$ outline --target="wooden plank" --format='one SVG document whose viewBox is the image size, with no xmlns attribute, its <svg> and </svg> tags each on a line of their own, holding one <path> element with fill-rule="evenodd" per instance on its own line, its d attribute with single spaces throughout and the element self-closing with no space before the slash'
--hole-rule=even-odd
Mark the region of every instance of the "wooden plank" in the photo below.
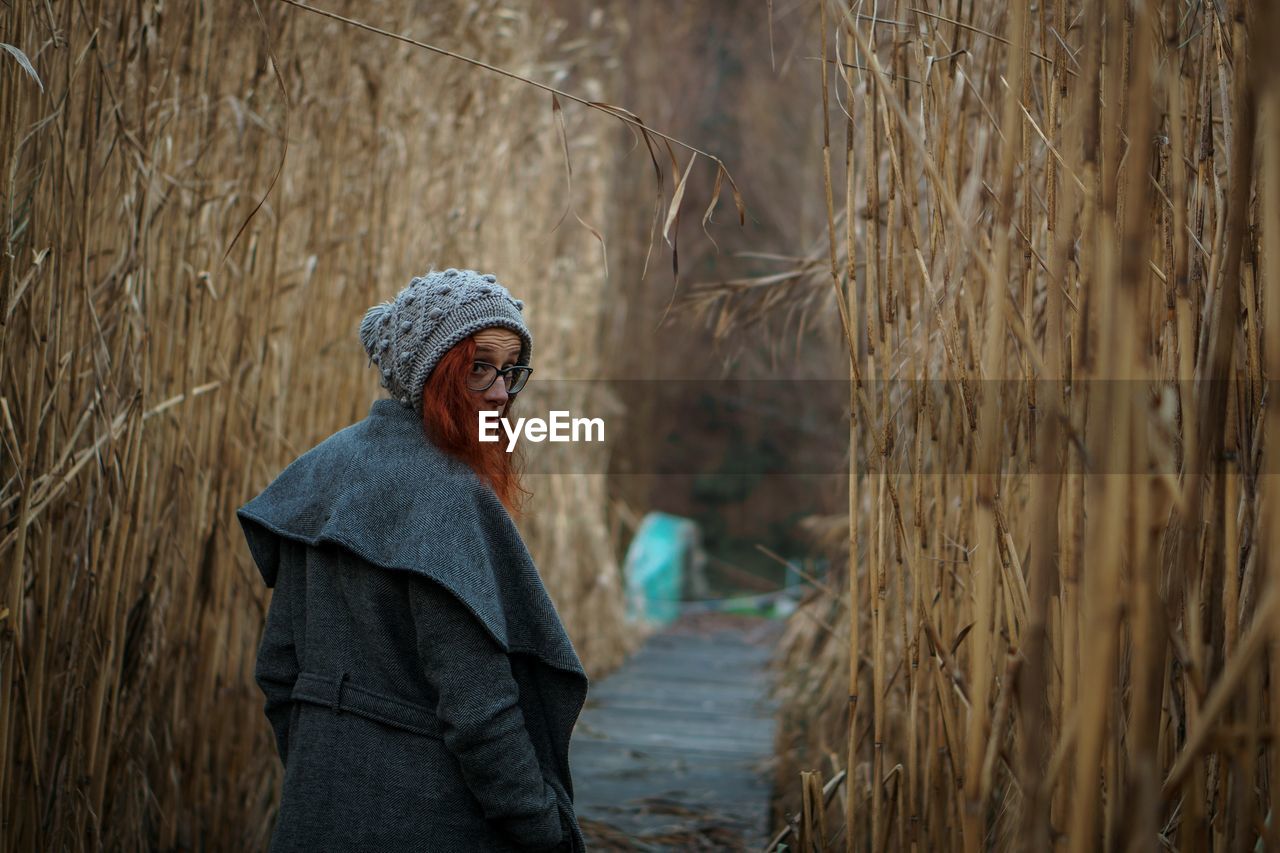
<svg viewBox="0 0 1280 853">
<path fill-rule="evenodd" d="M 742 667 L 719 667 L 691 665 L 685 662 L 651 660 L 637 663 L 619 676 L 623 683 L 633 678 L 646 678 L 669 679 L 676 681 L 693 681 L 710 686 L 720 685 L 753 689 L 759 692 L 768 681 L 765 674 Z"/>
<path fill-rule="evenodd" d="M 644 709 L 633 711 L 621 707 L 596 712 L 580 734 L 591 739 L 596 731 L 604 739 L 621 734 L 633 739 L 637 737 L 666 737 L 695 746 L 701 742 L 744 741 L 751 745 L 772 737 L 774 727 L 771 720 L 738 716 L 727 719 L 720 715 L 701 713 L 696 717 L 686 710 L 656 711 Z"/>
<path fill-rule="evenodd" d="M 700 752 L 751 757 L 759 754 L 758 742 L 739 738 L 714 738 L 705 736 L 697 738 L 683 738 L 677 735 L 665 735 L 661 733 L 647 733 L 615 734 L 602 737 L 589 734 L 579 735 L 575 733 L 574 738 L 582 737 L 584 744 L 592 741 L 602 743 L 629 747 L 641 751 L 658 749 L 679 751 L 692 754 Z"/>
<path fill-rule="evenodd" d="M 616 697 L 598 704 L 592 717 L 620 715 L 625 718 L 632 718 L 636 725 L 678 726 L 684 720 L 696 725 L 708 724 L 730 729 L 766 725 L 772 728 L 772 721 L 765 715 L 752 713 L 740 703 L 723 703 L 720 707 L 690 704 L 674 705 L 657 701 L 650 697 L 637 694 L 624 700 Z"/>
<path fill-rule="evenodd" d="M 636 689 L 649 690 L 667 687 L 672 691 L 683 691 L 686 695 L 698 697 L 717 697 L 721 695 L 764 699 L 768 697 L 764 690 L 765 679 L 741 680 L 736 682 L 701 679 L 692 676 L 674 678 L 669 675 L 647 672 L 628 672 L 612 677 L 598 687 L 591 687 L 588 698 L 607 695 L 616 690 Z M 696 689 L 690 691 L 691 682 Z"/>
</svg>

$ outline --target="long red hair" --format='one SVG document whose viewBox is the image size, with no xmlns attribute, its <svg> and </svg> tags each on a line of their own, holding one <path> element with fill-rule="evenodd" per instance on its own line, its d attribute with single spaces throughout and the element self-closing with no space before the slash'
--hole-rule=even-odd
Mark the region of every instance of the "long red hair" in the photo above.
<svg viewBox="0 0 1280 853">
<path fill-rule="evenodd" d="M 423 423 L 429 437 L 441 449 L 466 463 L 483 482 L 487 483 L 515 520 L 522 514 L 525 500 L 531 495 L 521 484 L 520 469 L 523 459 L 514 458 L 520 451 L 506 452 L 506 434 L 499 428 L 499 442 L 479 442 L 477 407 L 466 386 L 477 348 L 474 337 L 468 336 L 449 350 L 434 367 L 423 388 L 422 403 Z M 516 397 L 509 397 L 501 415 L 507 418 Z"/>
</svg>

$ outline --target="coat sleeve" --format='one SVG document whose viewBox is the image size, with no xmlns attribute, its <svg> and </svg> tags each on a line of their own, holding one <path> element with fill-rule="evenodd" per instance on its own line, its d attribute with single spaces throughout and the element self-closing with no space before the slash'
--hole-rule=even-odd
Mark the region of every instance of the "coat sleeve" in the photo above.
<svg viewBox="0 0 1280 853">
<path fill-rule="evenodd" d="M 293 622 L 290 612 L 293 595 L 278 584 L 272 595 L 265 626 L 256 661 L 254 677 L 265 697 L 264 711 L 272 727 L 281 761 L 287 765 L 289 723 L 292 704 L 291 695 L 299 670 L 293 633 Z"/>
<path fill-rule="evenodd" d="M 457 756 L 465 781 L 481 805 L 486 817 L 526 850 L 554 849 L 562 840 L 564 831 L 557 794 L 544 778 L 518 702 L 519 693 L 508 656 L 479 621 L 453 594 L 430 580 L 415 576 L 410 581 L 410 602 L 417 633 L 418 651 L 426 676 L 438 692 L 437 714 L 446 746 Z"/>
</svg>

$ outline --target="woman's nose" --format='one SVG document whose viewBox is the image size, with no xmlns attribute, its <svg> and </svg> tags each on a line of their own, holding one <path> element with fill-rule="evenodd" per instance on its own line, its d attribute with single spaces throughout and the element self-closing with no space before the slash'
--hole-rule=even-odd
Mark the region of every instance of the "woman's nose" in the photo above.
<svg viewBox="0 0 1280 853">
<path fill-rule="evenodd" d="M 496 381 L 486 390 L 484 398 L 487 402 L 493 405 L 500 406 L 505 405 L 508 399 L 509 395 L 507 391 L 505 382 L 502 377 L 498 377 Z"/>
</svg>

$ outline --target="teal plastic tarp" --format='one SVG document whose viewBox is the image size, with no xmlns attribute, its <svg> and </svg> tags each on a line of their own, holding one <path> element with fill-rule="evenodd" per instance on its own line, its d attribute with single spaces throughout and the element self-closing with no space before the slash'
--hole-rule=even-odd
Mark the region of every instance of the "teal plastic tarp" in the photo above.
<svg viewBox="0 0 1280 853">
<path fill-rule="evenodd" d="M 668 623 L 678 616 L 688 573 L 700 538 L 698 525 L 690 519 L 661 512 L 650 512 L 642 520 L 628 549 L 624 565 L 626 588 L 627 619 L 634 621 L 641 620 L 661 624 Z"/>
</svg>

